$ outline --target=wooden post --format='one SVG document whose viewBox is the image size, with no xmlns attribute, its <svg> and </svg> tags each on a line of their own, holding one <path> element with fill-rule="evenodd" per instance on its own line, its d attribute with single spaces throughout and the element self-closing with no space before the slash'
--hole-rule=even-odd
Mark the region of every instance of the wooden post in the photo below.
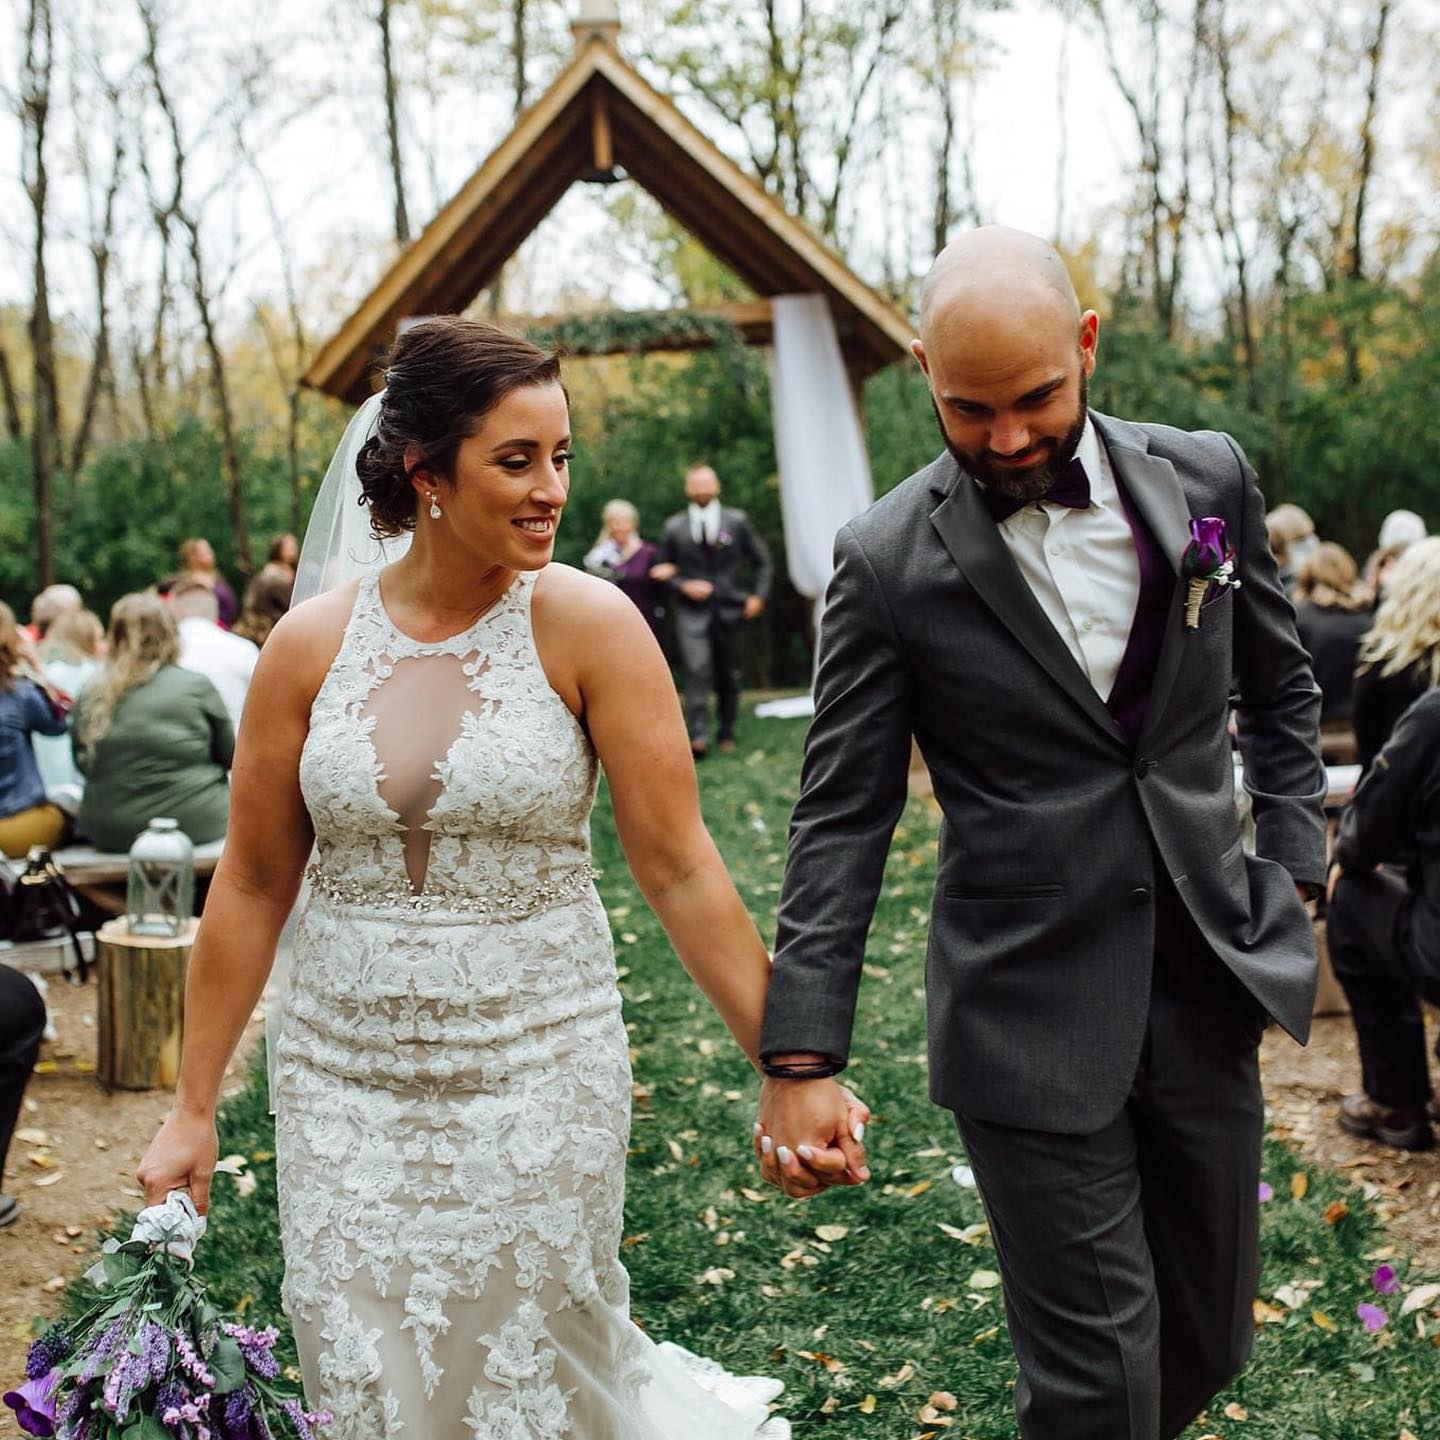
<svg viewBox="0 0 1440 1440">
<path fill-rule="evenodd" d="M 176 938 L 131 935 L 123 918 L 107 922 L 98 933 L 98 1078 L 107 1089 L 141 1090 L 175 1086 L 179 1070 L 186 974 L 198 920 L 192 920 L 186 933 Z"/>
</svg>

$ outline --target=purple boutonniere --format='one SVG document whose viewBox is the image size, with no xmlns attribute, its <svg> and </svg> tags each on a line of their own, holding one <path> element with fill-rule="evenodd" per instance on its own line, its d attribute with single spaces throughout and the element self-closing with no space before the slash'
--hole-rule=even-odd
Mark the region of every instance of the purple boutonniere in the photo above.
<svg viewBox="0 0 1440 1440">
<path fill-rule="evenodd" d="M 732 543 L 733 538 L 731 534 L 728 530 L 722 529 L 717 533 L 716 543 L 720 546 L 726 546 Z"/>
<path fill-rule="evenodd" d="M 1190 525 L 1191 540 L 1181 558 L 1181 574 L 1187 581 L 1185 616 L 1186 629 L 1198 631 L 1200 620 L 1200 611 L 1207 591 L 1212 584 L 1220 589 L 1239 588 L 1241 582 L 1234 575 L 1234 548 L 1229 544 L 1224 519 L 1217 517 L 1191 518 Z"/>
</svg>

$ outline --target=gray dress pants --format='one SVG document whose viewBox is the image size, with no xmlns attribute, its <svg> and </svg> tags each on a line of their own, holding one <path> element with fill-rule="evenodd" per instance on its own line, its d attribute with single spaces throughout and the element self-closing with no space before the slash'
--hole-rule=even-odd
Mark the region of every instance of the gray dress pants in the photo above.
<svg viewBox="0 0 1440 1440">
<path fill-rule="evenodd" d="M 992 1124 L 959 1114 L 958 1124 L 989 1219 L 1001 1269 L 1010 1335 L 1021 1368 L 1015 1403 L 1023 1440 L 1171 1440 L 1240 1371 L 1249 1356 L 1253 1333 L 1252 1304 L 1259 1276 L 1258 1198 L 1263 1120 L 1257 1049 L 1266 1019 L 1258 1003 L 1198 939 L 1187 919 L 1157 941 L 1148 1027 L 1131 1093 L 1120 1115 L 1095 1135 L 1052 1134 Z"/>
<path fill-rule="evenodd" d="M 740 693 L 740 648 L 743 617 L 723 612 L 712 604 L 702 605 L 681 601 L 675 611 L 676 638 L 683 675 L 685 710 L 690 740 L 709 740 L 709 699 L 712 688 L 717 698 L 719 740 L 733 738 Z"/>
</svg>

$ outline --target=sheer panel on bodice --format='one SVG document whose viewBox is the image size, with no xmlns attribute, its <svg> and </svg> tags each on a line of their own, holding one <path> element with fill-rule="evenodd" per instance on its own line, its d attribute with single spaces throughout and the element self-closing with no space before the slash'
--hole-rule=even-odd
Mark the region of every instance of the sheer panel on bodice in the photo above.
<svg viewBox="0 0 1440 1440">
<path fill-rule="evenodd" d="M 379 767 L 378 792 L 402 827 L 405 865 L 413 892 L 424 890 L 431 845 L 431 814 L 443 791 L 442 763 L 449 757 L 467 724 L 497 710 L 501 702 L 484 698 L 483 687 L 486 665 L 447 654 L 418 654 L 399 659 L 390 675 L 370 693 L 359 714 L 367 725 Z"/>
</svg>

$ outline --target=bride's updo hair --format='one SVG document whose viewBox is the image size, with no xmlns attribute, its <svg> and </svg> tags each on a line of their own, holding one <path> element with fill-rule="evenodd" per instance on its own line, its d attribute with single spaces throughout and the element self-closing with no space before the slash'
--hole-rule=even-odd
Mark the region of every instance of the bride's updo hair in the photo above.
<svg viewBox="0 0 1440 1440">
<path fill-rule="evenodd" d="M 446 483 L 453 483 L 456 454 L 463 441 L 477 432 L 486 416 L 510 391 L 527 386 L 560 383 L 559 356 L 493 326 L 448 315 L 416 323 L 399 336 L 392 349 L 385 374 L 386 388 L 376 431 L 360 450 L 356 463 L 363 503 L 369 505 L 371 529 L 379 539 L 415 529 L 417 499 L 405 461 L 407 448 L 418 445 L 421 454 L 410 470 L 425 470 Z"/>
</svg>

